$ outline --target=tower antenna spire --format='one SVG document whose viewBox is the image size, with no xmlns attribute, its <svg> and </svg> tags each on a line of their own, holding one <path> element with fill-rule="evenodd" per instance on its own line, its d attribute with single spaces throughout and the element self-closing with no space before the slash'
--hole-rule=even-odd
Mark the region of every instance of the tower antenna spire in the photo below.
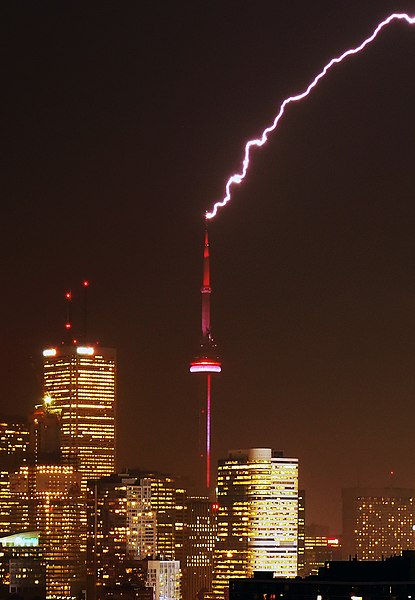
<svg viewBox="0 0 415 600">
<path fill-rule="evenodd" d="M 205 218 L 205 231 L 204 238 L 203 261 L 203 278 L 201 291 L 202 297 L 202 343 L 207 343 L 210 336 L 210 298 L 212 290 L 210 284 L 210 250 L 209 245 L 208 222 L 207 218 Z"/>
</svg>

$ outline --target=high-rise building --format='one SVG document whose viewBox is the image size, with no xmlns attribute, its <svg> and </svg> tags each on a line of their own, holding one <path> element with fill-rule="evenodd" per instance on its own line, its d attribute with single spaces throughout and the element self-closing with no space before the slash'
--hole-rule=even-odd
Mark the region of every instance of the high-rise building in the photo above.
<svg viewBox="0 0 415 600">
<path fill-rule="evenodd" d="M 298 505 L 298 458 L 284 458 L 282 453 L 273 451 L 268 448 L 253 448 L 255 449 L 231 451 L 226 459 L 218 461 L 218 496 L 217 539 L 214 555 L 213 595 L 217 598 L 223 598 L 230 578 L 251 576 L 256 571 L 267 571 L 279 577 L 295 577 L 297 573 Z"/>
<path fill-rule="evenodd" d="M 109 475 L 115 471 L 115 450 L 116 370 L 116 351 L 112 349 L 89 345 L 69 346 L 62 346 L 44 349 L 44 391 L 46 400 L 49 404 L 49 412 L 60 416 L 61 428 L 61 447 L 63 458 L 72 464 L 76 465 L 81 476 L 82 489 L 86 495 L 87 480 Z"/>
<path fill-rule="evenodd" d="M 21 467 L 11 480 L 11 493 L 18 499 L 22 523 L 19 531 L 35 530 L 39 531 L 42 554 L 46 567 L 46 597 L 52 599 L 75 597 L 82 587 L 83 564 L 81 563 L 80 538 L 80 478 L 73 465 L 57 464 L 28 464 Z"/>
<path fill-rule="evenodd" d="M 201 600 L 211 592 L 212 584 L 213 558 L 216 533 L 216 517 L 218 505 L 203 497 L 192 497 L 187 499 L 185 514 L 185 540 L 182 570 L 182 600 L 193 600 L 197 598 Z"/>
<path fill-rule="evenodd" d="M 414 506 L 415 490 L 395 487 L 387 487 L 383 488 L 351 488 L 343 490 L 343 536 L 342 540 L 343 558 L 356 557 L 361 560 L 380 560 L 385 557 L 401 554 L 403 550 L 414 549 Z"/>
<path fill-rule="evenodd" d="M 30 530 L 40 532 L 40 546 L 46 569 L 46 598 L 70 598 L 77 594 L 82 587 L 82 577 L 84 570 L 81 552 L 81 519 L 82 509 L 85 505 L 81 497 L 80 476 L 75 466 L 62 459 L 59 446 L 59 417 L 48 412 L 48 403 L 43 407 L 38 406 L 31 417 L 29 425 L 29 444 L 27 453 L 28 461 L 10 477 L 10 492 L 15 501 L 13 520 L 15 532 Z"/>
<path fill-rule="evenodd" d="M 4 535 L 8 534 L 15 529 L 11 515 L 15 513 L 15 506 L 18 500 L 10 495 L 10 484 L 9 477 L 10 473 L 14 473 L 27 459 L 27 451 L 29 439 L 29 428 L 27 420 L 22 418 L 2 417 L 0 420 L 0 534 Z"/>
<path fill-rule="evenodd" d="M 133 563 L 151 557 L 159 556 L 166 561 L 182 560 L 183 555 L 185 492 L 172 476 L 155 472 L 129 471 L 128 473 L 116 474 L 89 482 L 88 495 L 88 523 L 87 556 L 88 591 L 91 598 L 102 598 L 106 589 L 130 581 L 129 575 L 135 568 Z"/>
</svg>

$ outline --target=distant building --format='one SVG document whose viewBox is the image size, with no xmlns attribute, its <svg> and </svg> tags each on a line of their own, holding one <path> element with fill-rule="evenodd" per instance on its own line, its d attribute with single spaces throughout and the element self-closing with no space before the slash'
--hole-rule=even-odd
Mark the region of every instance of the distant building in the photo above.
<svg viewBox="0 0 415 600">
<path fill-rule="evenodd" d="M 9 478 L 10 474 L 16 471 L 27 459 L 27 453 L 29 438 L 29 427 L 26 419 L 9 417 L 0 417 L 0 535 L 5 535 L 16 529 L 11 517 L 16 511 L 16 498 L 11 496 L 10 491 L 10 482 Z"/>
<path fill-rule="evenodd" d="M 384 488 L 352 488 L 343 490 L 343 558 L 356 557 L 360 560 L 379 560 L 383 557 L 387 557 L 400 554 L 403 550 L 414 549 L 414 505 L 415 491 L 411 489 L 386 487 Z"/>
<path fill-rule="evenodd" d="M 280 577 L 295 577 L 297 572 L 298 508 L 298 458 L 284 458 L 282 453 L 273 451 L 268 448 L 253 448 L 255 449 L 231 451 L 227 458 L 219 461 L 218 470 L 218 494 L 217 541 L 215 546 L 214 561 L 213 592 L 215 598 L 223 598 L 230 578 L 252 576 L 255 571 L 268 572 Z"/>
<path fill-rule="evenodd" d="M 187 498 L 185 514 L 185 540 L 182 569 L 182 599 L 187 600 L 202 599 L 211 592 L 212 586 L 213 559 L 216 534 L 216 518 L 218 505 L 203 497 Z"/>
<path fill-rule="evenodd" d="M 301 579 L 284 579 L 274 578 L 268 574 L 262 573 L 255 574 L 254 578 L 246 579 L 235 579 L 230 582 L 229 589 L 229 600 L 274 600 L 280 598 L 286 600 L 375 600 L 407 600 L 415 597 L 415 553 L 411 551 L 405 551 L 402 556 L 398 556 L 379 561 L 336 561 L 328 563 L 326 567 L 320 569 L 318 576 Z"/>
<path fill-rule="evenodd" d="M 172 476 L 155 472 L 131 471 L 127 473 L 116 474 L 89 482 L 88 507 L 87 567 L 89 597 L 99 599 L 105 597 L 106 589 L 132 581 L 131 574 L 137 573 L 135 584 L 142 580 L 142 567 L 136 569 L 138 560 L 160 556 L 167 561 L 183 560 L 185 492 Z"/>
<path fill-rule="evenodd" d="M 306 497 L 305 490 L 298 490 L 298 531 L 297 554 L 297 574 L 303 577 L 305 566 L 305 527 L 306 529 L 305 521 L 306 501 Z"/>
<path fill-rule="evenodd" d="M 307 527 L 306 526 L 305 545 L 304 568 L 300 576 L 305 577 L 318 574 L 320 568 L 324 566 L 327 562 L 341 559 L 341 542 L 339 536 L 330 535 L 327 527 L 312 525 Z"/>
</svg>

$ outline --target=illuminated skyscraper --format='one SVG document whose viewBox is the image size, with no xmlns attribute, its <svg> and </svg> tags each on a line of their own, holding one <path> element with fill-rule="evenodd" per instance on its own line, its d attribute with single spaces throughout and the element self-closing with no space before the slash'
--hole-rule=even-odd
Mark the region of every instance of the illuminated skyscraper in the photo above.
<svg viewBox="0 0 415 600">
<path fill-rule="evenodd" d="M 11 491 L 19 500 L 22 518 L 20 530 L 38 530 L 41 534 L 41 548 L 46 567 L 46 596 L 51 599 L 75 597 L 80 590 L 83 567 L 80 549 L 80 510 L 81 506 L 80 491 L 80 478 L 72 465 L 56 464 L 30 464 L 21 467 L 13 477 L 11 483 Z"/>
<path fill-rule="evenodd" d="M 44 361 L 44 391 L 49 403 L 49 412 L 59 416 L 61 423 L 61 446 L 63 458 L 77 466 L 82 478 L 81 483 L 82 489 L 86 494 L 87 480 L 109 475 L 115 471 L 115 435 L 116 385 L 116 353 L 114 349 L 104 348 L 97 346 L 62 346 L 54 348 L 49 348 L 43 351 Z"/>
<path fill-rule="evenodd" d="M 16 504 L 18 500 L 10 495 L 10 486 L 9 477 L 10 473 L 14 473 L 27 459 L 27 453 L 29 438 L 29 428 L 27 420 L 20 418 L 3 417 L 0 421 L 0 534 L 9 534 L 14 528 L 12 516 L 15 512 Z"/>
<path fill-rule="evenodd" d="M 231 451 L 227 459 L 219 460 L 218 473 L 218 496 L 217 541 L 215 546 L 214 561 L 213 593 L 216 598 L 224 598 L 230 577 L 251 577 L 255 571 L 268 571 L 279 577 L 295 577 L 297 573 L 298 505 L 298 458 L 284 458 L 282 454 L 267 448 L 254 449 Z"/>
<path fill-rule="evenodd" d="M 49 413 L 46 408 L 38 407 L 31 416 L 29 427 L 28 461 L 10 477 L 10 491 L 16 502 L 13 520 L 15 532 L 31 530 L 40 532 L 40 547 L 46 568 L 46 596 L 51 599 L 75 597 L 82 587 L 82 578 L 84 570 L 83 559 L 81 552 L 81 525 L 82 511 L 85 507 L 85 502 L 81 496 L 80 475 L 74 465 L 63 461 L 59 447 L 59 419 L 57 415 Z"/>
<path fill-rule="evenodd" d="M 415 524 L 414 511 L 415 490 L 402 488 L 387 487 L 383 488 L 352 488 L 343 490 L 343 538 L 342 543 L 344 560 L 354 555 L 360 560 L 380 560 L 384 557 L 399 555 L 404 550 L 414 549 L 414 528 Z"/>
</svg>

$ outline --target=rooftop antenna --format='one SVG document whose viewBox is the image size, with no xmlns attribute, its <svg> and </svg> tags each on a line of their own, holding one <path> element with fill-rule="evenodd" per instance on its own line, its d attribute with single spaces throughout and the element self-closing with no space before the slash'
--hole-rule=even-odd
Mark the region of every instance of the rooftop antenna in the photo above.
<svg viewBox="0 0 415 600">
<path fill-rule="evenodd" d="M 69 340 L 72 326 L 72 293 L 70 290 L 65 293 L 66 305 L 66 314 L 65 329 L 67 333 L 67 337 Z"/>
<path fill-rule="evenodd" d="M 83 335 L 84 339 L 84 343 L 86 344 L 88 340 L 88 291 L 89 285 L 90 285 L 88 280 L 83 280 L 82 284 L 84 292 L 83 291 L 84 301 L 83 299 L 84 303 L 83 309 L 84 313 L 83 318 L 84 316 L 84 324 L 83 322 L 84 328 Z"/>
</svg>

